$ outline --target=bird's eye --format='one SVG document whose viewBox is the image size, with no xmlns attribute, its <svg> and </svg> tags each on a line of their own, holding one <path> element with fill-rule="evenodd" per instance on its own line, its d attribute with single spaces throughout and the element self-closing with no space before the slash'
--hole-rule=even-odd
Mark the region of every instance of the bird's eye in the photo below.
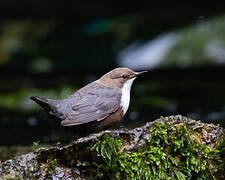
<svg viewBox="0 0 225 180">
<path fill-rule="evenodd" d="M 122 77 L 123 78 L 125 79 L 129 77 L 128 76 L 127 74 L 123 74 Z"/>
</svg>

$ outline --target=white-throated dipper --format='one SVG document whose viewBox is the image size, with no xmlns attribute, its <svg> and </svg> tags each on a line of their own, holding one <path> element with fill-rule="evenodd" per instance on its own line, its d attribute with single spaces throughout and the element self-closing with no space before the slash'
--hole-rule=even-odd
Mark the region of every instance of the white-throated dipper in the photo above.
<svg viewBox="0 0 225 180">
<path fill-rule="evenodd" d="M 83 87 L 67 98 L 62 100 L 54 100 L 36 96 L 32 96 L 31 99 L 33 100 L 46 110 L 49 114 L 61 120 L 61 126 L 76 126 L 78 130 L 90 132 L 97 132 L 101 130 L 105 129 L 120 121 L 127 111 L 129 106 L 130 98 L 130 91 L 132 84 L 136 77 L 148 71 L 135 72 L 127 68 L 117 68 L 104 75 L 99 79 Z"/>
</svg>

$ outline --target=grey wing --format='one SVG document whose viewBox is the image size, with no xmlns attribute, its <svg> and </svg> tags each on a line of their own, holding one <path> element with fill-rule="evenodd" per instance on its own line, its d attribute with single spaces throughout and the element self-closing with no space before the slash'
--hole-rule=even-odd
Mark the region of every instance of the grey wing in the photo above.
<svg viewBox="0 0 225 180">
<path fill-rule="evenodd" d="M 120 103 L 121 96 L 121 92 L 119 89 L 107 88 L 99 88 L 98 90 L 94 89 L 94 92 L 90 92 L 83 98 L 78 102 L 74 104 L 71 111 L 68 116 L 61 124 L 64 126 L 70 126 L 82 124 L 94 121 L 98 121 L 102 120 L 108 116 L 112 113 L 118 110 Z"/>
</svg>

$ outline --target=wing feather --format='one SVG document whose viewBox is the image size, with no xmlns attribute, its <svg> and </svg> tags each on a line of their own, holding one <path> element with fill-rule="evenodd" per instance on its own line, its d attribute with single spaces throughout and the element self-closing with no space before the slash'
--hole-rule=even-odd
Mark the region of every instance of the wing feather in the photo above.
<svg viewBox="0 0 225 180">
<path fill-rule="evenodd" d="M 120 103 L 121 96 L 121 92 L 119 89 L 100 87 L 92 89 L 90 92 L 86 92 L 86 93 L 85 97 L 80 100 L 80 101 L 73 104 L 71 111 L 68 116 L 61 124 L 64 126 L 70 126 L 82 124 L 94 121 L 100 121 L 104 119 L 112 113 L 118 110 Z"/>
</svg>

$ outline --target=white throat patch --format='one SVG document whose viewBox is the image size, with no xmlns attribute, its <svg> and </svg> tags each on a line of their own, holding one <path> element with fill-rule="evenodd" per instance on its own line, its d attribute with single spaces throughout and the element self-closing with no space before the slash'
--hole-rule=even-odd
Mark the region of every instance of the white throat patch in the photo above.
<svg viewBox="0 0 225 180">
<path fill-rule="evenodd" d="M 135 77 L 131 79 L 126 81 L 123 86 L 121 90 L 122 90 L 122 94 L 121 98 L 120 107 L 121 105 L 123 110 L 123 114 L 124 116 L 127 111 L 129 106 L 130 100 L 130 92 L 133 81 L 137 78 Z"/>
</svg>

